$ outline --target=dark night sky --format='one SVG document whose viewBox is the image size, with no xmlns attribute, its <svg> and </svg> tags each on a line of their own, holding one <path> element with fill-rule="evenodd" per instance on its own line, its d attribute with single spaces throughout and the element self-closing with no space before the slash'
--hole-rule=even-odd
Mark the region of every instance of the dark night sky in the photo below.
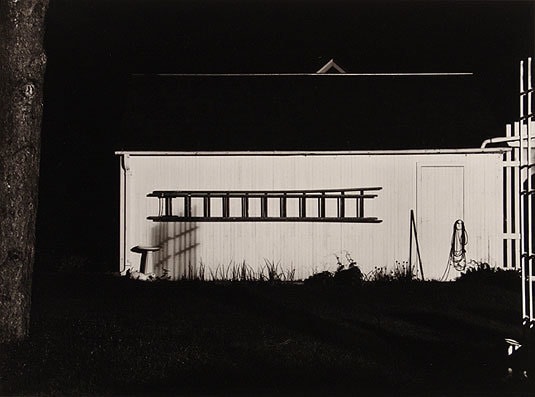
<svg viewBox="0 0 535 397">
<path fill-rule="evenodd" d="M 534 2 L 463 2 L 222 1 L 50 0 L 45 43 L 48 55 L 42 140 L 42 161 L 38 226 L 38 251 L 41 258 L 60 260 L 71 255 L 85 256 L 101 269 L 113 269 L 117 261 L 118 229 L 118 164 L 114 150 L 238 150 L 330 149 L 341 150 L 416 148 L 476 147 L 487 137 L 503 135 L 505 124 L 518 118 L 518 66 L 520 59 L 534 55 Z M 254 73 L 314 72 L 332 57 L 349 72 L 474 72 L 474 77 L 336 78 L 190 78 L 132 77 L 133 73 Z"/>
</svg>

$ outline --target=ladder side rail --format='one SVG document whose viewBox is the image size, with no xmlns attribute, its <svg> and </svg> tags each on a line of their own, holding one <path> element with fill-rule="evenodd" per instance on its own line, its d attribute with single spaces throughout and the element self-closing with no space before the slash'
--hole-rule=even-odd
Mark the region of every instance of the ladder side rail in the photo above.
<svg viewBox="0 0 535 397">
<path fill-rule="evenodd" d="M 526 299 L 525 300 L 526 292 L 525 278 L 526 274 L 526 262 L 525 239 L 526 235 L 525 230 L 525 210 L 524 179 L 525 170 L 524 157 L 524 143 L 522 138 L 523 130 L 524 106 L 524 61 L 521 59 L 520 66 L 520 120 L 518 124 L 519 130 L 519 138 L 520 157 L 519 161 L 520 173 L 520 182 L 519 186 L 520 204 L 521 234 L 521 256 L 520 260 L 521 266 L 522 288 L 522 318 L 525 319 L 527 314 Z"/>
<path fill-rule="evenodd" d="M 208 195 L 214 198 L 230 197 L 231 198 L 240 198 L 246 196 L 250 198 L 261 198 L 267 196 L 270 198 L 279 198 L 283 197 L 290 198 L 301 198 L 304 194 L 308 198 L 360 198 L 369 199 L 378 197 L 378 194 L 347 194 L 343 192 L 338 194 L 326 193 L 274 193 L 270 191 L 265 191 L 261 192 L 257 191 L 252 192 L 246 191 L 242 193 L 231 193 L 223 191 L 209 191 L 205 192 L 186 192 L 174 193 L 171 195 L 158 196 L 152 195 L 147 195 L 147 197 L 156 197 L 164 199 L 179 198 L 189 197 L 194 198 L 203 198 Z"/>
<path fill-rule="evenodd" d="M 524 148 L 522 142 L 519 148 L 519 181 L 517 189 L 518 189 L 519 203 L 520 204 L 519 209 L 520 233 L 521 237 L 519 243 L 519 248 L 520 254 L 519 261 L 520 265 L 522 285 L 521 287 L 522 299 L 522 317 L 524 320 L 527 316 L 526 297 L 526 286 L 525 282 L 526 274 L 526 260 L 525 240 L 526 234 L 525 230 L 526 226 L 525 207 L 524 180 L 525 169 L 524 160 Z M 522 133 L 522 123 L 515 124 Z"/>
<path fill-rule="evenodd" d="M 146 219 L 156 222 L 260 222 L 264 221 L 273 222 L 307 222 L 311 223 L 315 222 L 332 223 L 380 223 L 383 221 L 375 217 L 363 217 L 365 218 L 347 217 L 343 218 L 331 217 L 320 218 L 314 217 L 306 217 L 300 218 L 297 216 L 293 216 L 284 218 L 274 217 L 263 219 L 259 217 L 253 217 L 243 218 L 240 216 L 232 216 L 226 217 L 216 216 L 209 218 L 205 218 L 201 216 L 195 216 L 188 218 L 174 215 L 170 217 L 148 216 Z"/>
<path fill-rule="evenodd" d="M 319 193 L 317 194 L 326 193 L 333 193 L 344 192 L 344 193 L 361 191 L 362 192 L 369 192 L 382 190 L 382 187 L 358 187 L 354 188 L 332 189 L 285 190 L 260 190 L 256 191 L 252 190 L 156 190 L 148 194 L 147 197 L 164 197 L 168 196 L 175 197 L 182 197 L 186 194 L 190 194 L 201 195 L 209 193 L 213 195 L 221 194 L 240 195 L 247 193 L 252 194 L 256 193 L 261 194 L 267 192 L 271 194 L 288 194 Z"/>
<path fill-rule="evenodd" d="M 528 289 L 528 309 L 530 322 L 534 319 L 533 306 L 533 284 L 532 280 L 533 270 L 533 262 L 532 219 L 532 198 L 531 169 L 532 163 L 531 130 L 530 126 L 532 117 L 532 84 L 531 80 L 532 76 L 531 70 L 532 68 L 532 58 L 529 56 L 527 64 L 527 107 L 526 111 L 527 131 L 527 150 L 526 163 L 527 185 L 527 237 Z"/>
</svg>

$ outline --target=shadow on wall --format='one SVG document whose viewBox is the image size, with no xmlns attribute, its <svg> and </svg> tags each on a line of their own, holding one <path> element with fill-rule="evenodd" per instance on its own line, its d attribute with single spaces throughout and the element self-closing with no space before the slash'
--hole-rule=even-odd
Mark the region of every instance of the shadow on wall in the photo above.
<svg viewBox="0 0 535 397">
<path fill-rule="evenodd" d="M 158 222 L 152 229 L 151 241 L 162 248 L 153 256 L 153 272 L 158 276 L 168 276 L 172 279 L 195 278 L 199 271 L 197 261 L 198 233 L 199 225 L 195 222 Z"/>
</svg>

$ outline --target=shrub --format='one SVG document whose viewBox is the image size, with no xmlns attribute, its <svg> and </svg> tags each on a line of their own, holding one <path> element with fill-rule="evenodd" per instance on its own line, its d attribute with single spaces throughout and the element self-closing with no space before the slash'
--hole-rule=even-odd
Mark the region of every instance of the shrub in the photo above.
<svg viewBox="0 0 535 397">
<path fill-rule="evenodd" d="M 332 284 L 333 275 L 331 272 L 327 271 L 323 271 L 323 272 L 313 274 L 311 276 L 304 280 L 304 284 L 306 285 L 315 286 L 328 286 Z"/>
<path fill-rule="evenodd" d="M 463 283 L 471 283 L 495 285 L 513 289 L 518 288 L 521 278 L 519 271 L 516 269 L 503 269 L 490 266 L 488 263 L 484 262 L 471 261 L 466 270 L 456 280 Z"/>
<path fill-rule="evenodd" d="M 349 287 L 359 287 L 362 283 L 363 275 L 359 267 L 354 265 L 346 269 L 340 269 L 335 272 L 333 279 L 335 285 Z"/>
</svg>

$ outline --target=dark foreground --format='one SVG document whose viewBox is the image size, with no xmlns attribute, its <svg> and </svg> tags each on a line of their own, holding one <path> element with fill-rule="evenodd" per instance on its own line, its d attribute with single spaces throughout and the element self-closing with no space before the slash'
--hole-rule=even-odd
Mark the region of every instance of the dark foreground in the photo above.
<svg viewBox="0 0 535 397">
<path fill-rule="evenodd" d="M 150 284 L 110 276 L 49 274 L 35 276 L 34 287 L 31 338 L 17 345 L 2 347 L 0 366 L 0 394 L 99 395 L 212 394 L 308 394 L 479 396 L 521 395 L 528 393 L 527 383 L 502 381 L 506 371 L 504 337 L 520 338 L 520 288 L 492 283 L 459 282 L 446 284 L 413 282 L 365 283 L 360 290 L 337 288 L 312 288 L 308 286 L 234 283 L 227 284 L 158 282 Z"/>
</svg>

